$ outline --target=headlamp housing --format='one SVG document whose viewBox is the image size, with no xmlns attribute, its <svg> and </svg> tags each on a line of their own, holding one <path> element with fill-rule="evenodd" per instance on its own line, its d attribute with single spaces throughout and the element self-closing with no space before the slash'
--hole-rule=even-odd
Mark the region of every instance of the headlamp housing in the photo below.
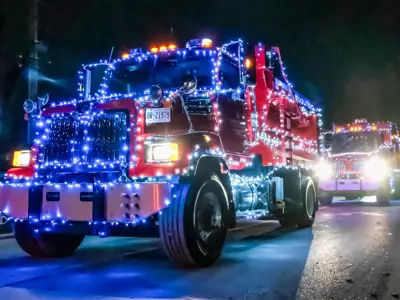
<svg viewBox="0 0 400 300">
<path fill-rule="evenodd" d="M 161 143 L 157 142 L 159 143 L 148 143 L 146 146 L 146 162 L 164 163 L 168 163 L 178 161 L 179 159 L 179 147 L 177 143 L 167 142 Z"/>
<path fill-rule="evenodd" d="M 333 174 L 333 170 L 332 165 L 328 162 L 324 160 L 321 160 L 314 168 L 315 175 L 320 179 L 326 179 L 331 178 Z"/>
<path fill-rule="evenodd" d="M 374 156 L 369 159 L 366 162 L 364 166 L 364 173 L 366 177 L 378 179 L 378 180 L 382 179 L 388 175 L 389 173 L 389 167 L 386 161 L 382 158 L 377 156 Z"/>
<path fill-rule="evenodd" d="M 13 167 L 26 167 L 30 165 L 31 157 L 31 151 L 29 150 L 23 150 L 21 151 L 15 151 L 13 157 Z"/>
</svg>

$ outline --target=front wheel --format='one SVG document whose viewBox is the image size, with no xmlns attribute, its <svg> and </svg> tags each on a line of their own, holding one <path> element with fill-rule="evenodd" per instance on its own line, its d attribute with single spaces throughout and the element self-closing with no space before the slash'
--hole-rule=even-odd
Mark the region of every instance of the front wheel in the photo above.
<svg viewBox="0 0 400 300">
<path fill-rule="evenodd" d="M 31 228 L 27 222 L 16 222 L 14 226 L 14 232 L 15 238 L 19 246 L 28 254 L 33 257 L 42 258 L 57 258 L 66 257 L 72 255 L 81 244 L 84 239 L 84 235 L 63 234 L 34 232 L 33 228 Z"/>
<path fill-rule="evenodd" d="M 177 196 L 167 209 L 166 208 L 160 216 L 160 235 L 165 250 L 170 259 L 175 263 L 181 266 L 188 267 L 206 267 L 211 265 L 217 261 L 220 257 L 227 233 L 229 217 L 228 212 L 228 200 L 222 183 L 217 175 L 212 175 L 201 178 L 195 178 L 188 188 L 182 188 Z"/>
</svg>

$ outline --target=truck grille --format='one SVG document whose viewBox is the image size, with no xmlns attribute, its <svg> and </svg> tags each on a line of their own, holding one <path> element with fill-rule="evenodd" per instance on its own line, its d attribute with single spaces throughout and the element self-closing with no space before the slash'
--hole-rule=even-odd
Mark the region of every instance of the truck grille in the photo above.
<svg viewBox="0 0 400 300">
<path fill-rule="evenodd" d="M 210 97 L 206 96 L 190 96 L 185 99 L 185 103 L 188 111 L 191 115 L 210 115 L 212 112 L 212 103 Z"/>
<path fill-rule="evenodd" d="M 113 112 L 111 113 L 104 113 L 96 116 L 90 121 L 83 118 L 79 119 L 75 117 L 63 117 L 51 119 L 51 123 L 48 130 L 48 138 L 44 144 L 41 161 L 45 166 L 63 164 L 80 165 L 102 163 L 109 163 L 125 161 L 127 154 L 127 136 L 128 120 L 126 114 L 122 112 Z"/>
<path fill-rule="evenodd" d="M 335 162 L 335 166 L 336 174 L 340 174 L 357 173 L 362 173 L 365 162 L 365 159 L 357 159 L 353 160 L 338 160 Z"/>
</svg>

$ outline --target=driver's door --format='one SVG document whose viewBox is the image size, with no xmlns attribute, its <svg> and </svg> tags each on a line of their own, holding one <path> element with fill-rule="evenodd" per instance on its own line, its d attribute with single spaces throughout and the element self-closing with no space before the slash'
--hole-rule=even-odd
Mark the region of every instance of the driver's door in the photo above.
<svg viewBox="0 0 400 300">
<path fill-rule="evenodd" d="M 240 84 L 239 68 L 232 63 L 227 57 L 222 56 L 219 76 L 222 83 L 222 92 L 218 93 L 219 124 L 220 134 L 224 149 L 227 153 L 243 153 L 244 149 L 244 143 L 247 137 L 246 130 L 245 107 L 244 90 L 239 88 Z"/>
</svg>

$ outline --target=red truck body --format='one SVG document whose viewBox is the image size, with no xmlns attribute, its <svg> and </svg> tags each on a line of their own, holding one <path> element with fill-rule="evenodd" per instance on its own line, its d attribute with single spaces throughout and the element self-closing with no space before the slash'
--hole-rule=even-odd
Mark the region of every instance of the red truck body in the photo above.
<svg viewBox="0 0 400 300">
<path fill-rule="evenodd" d="M 44 107 L 36 120 L 37 132 L 31 163 L 24 174 L 19 169 L 9 170 L 8 175 L 11 180 L 0 187 L 0 210 L 18 223 L 24 233 L 32 229 L 38 233 L 50 232 L 61 239 L 65 238 L 65 223 L 69 233 L 81 237 L 88 234 L 130 236 L 145 236 L 149 228 L 160 235 L 171 258 L 187 264 L 206 265 L 218 257 L 228 228 L 234 227 L 236 218 L 256 218 L 267 215 L 276 215 L 283 226 L 297 225 L 303 227 L 312 226 L 317 205 L 311 171 L 304 167 L 311 167 L 318 157 L 318 129 L 320 113 L 309 101 L 292 89 L 284 71 L 279 48 L 256 45 L 250 57 L 246 59 L 244 43 L 240 40 L 214 47 L 208 39 L 189 41 L 186 48 L 168 47 L 153 48 L 147 53 L 137 50 L 112 62 L 87 65 L 79 74 L 79 99 L 64 101 Z M 192 239 L 199 228 L 191 218 L 203 219 L 211 211 L 196 213 L 197 203 L 205 197 L 215 216 L 206 218 L 221 242 L 208 244 L 199 236 L 195 243 Z M 96 73 L 103 64 L 106 68 L 104 78 L 97 90 L 92 88 Z M 171 232 L 174 222 L 182 222 L 185 232 Z M 150 68 L 151 79 L 143 80 L 138 70 L 147 74 L 146 68 Z M 177 258 L 174 252 L 177 247 L 190 254 Z M 21 177 L 29 177 L 33 167 L 35 171 L 34 180 L 21 181 Z M 138 93 L 139 87 L 150 82 L 150 87 Z M 209 194 L 203 195 L 203 189 L 209 189 Z M 21 198 L 17 206 L 15 196 Z M 184 213 L 178 207 L 186 207 Z M 184 235 L 185 239 L 176 244 Z"/>
</svg>

